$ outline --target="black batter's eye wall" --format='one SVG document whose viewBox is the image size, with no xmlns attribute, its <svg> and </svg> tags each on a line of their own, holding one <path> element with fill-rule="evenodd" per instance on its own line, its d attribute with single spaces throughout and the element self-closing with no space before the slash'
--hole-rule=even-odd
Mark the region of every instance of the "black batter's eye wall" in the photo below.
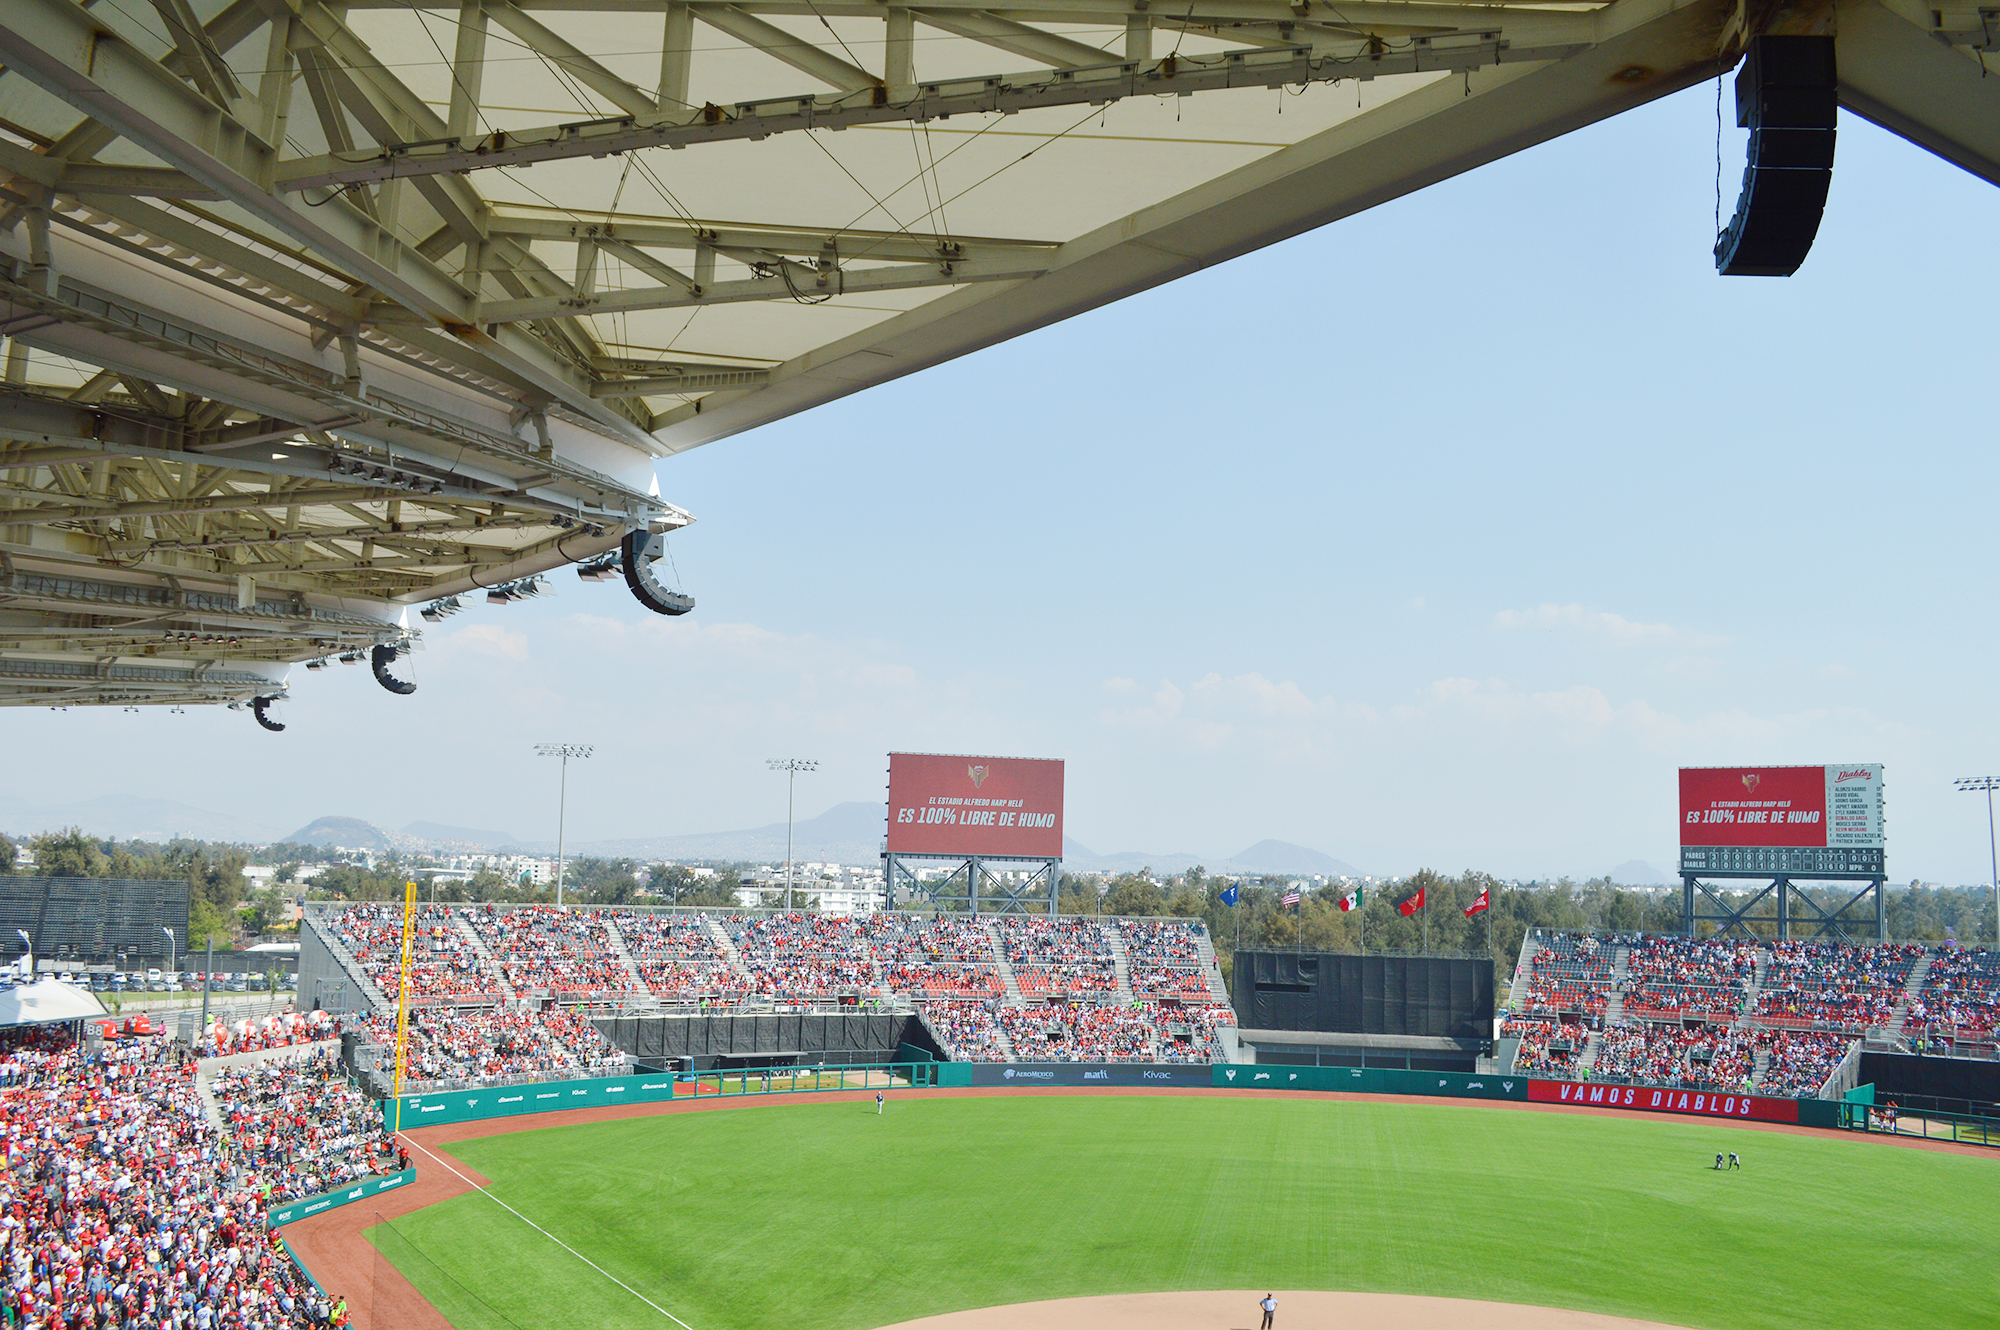
<svg viewBox="0 0 2000 1330">
<path fill-rule="evenodd" d="M 1255 1030 L 1342 1033 L 1485 1040 L 1492 1038 L 1494 1009 L 1493 965 L 1484 958 L 1238 951 L 1235 957 L 1235 1007 L 1239 1026 Z"/>
</svg>

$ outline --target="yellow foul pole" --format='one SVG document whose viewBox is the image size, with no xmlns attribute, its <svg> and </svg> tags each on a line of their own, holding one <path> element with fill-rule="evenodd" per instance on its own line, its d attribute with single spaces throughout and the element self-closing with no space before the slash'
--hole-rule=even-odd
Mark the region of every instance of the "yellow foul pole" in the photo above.
<svg viewBox="0 0 2000 1330">
<path fill-rule="evenodd" d="M 406 883 L 406 895 L 404 905 L 394 1088 L 396 1102 L 394 1131 L 399 1133 L 402 1091 L 407 1043 L 408 1007 L 416 885 L 413 880 Z"/>
</svg>

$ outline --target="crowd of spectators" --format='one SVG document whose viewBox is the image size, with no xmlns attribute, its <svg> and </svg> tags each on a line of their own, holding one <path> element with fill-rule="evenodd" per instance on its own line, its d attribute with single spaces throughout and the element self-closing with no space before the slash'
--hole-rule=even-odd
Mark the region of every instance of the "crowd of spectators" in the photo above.
<svg viewBox="0 0 2000 1330">
<path fill-rule="evenodd" d="M 498 1007 L 412 1008 L 403 1068 L 407 1083 L 612 1074 L 624 1070 L 624 1058 L 578 1008 L 549 1004 L 538 1010 Z M 393 1011 L 367 1016 L 364 1027 L 368 1038 L 393 1054 L 397 1036 L 397 1017 Z"/>
<path fill-rule="evenodd" d="M 466 910 L 466 918 L 499 963 L 504 978 L 516 995 L 549 994 L 564 998 L 625 993 L 634 989 L 633 977 L 614 951 L 606 924 L 594 911 L 540 905 L 497 907 L 491 904 Z"/>
<path fill-rule="evenodd" d="M 67 1031 L 28 1029 L 0 1033 L 0 1122 L 7 1144 L 6 1172 L 0 1176 L 0 1264 L 6 1287 L 0 1297 L 8 1324 L 40 1330 L 151 1326 L 201 1330 L 301 1330 L 326 1323 L 326 1301 L 264 1230 L 265 1190 L 284 1175 L 227 1147 L 196 1093 L 192 1051 L 157 1036 L 121 1040 L 88 1053 Z"/>
<path fill-rule="evenodd" d="M 1988 1041 L 2000 1023 L 2000 955 L 1982 948 L 1965 950 L 1953 948 L 1935 954 L 1926 973 L 1922 990 L 1909 1011 L 1909 1024 L 1932 1037 L 1947 1035 L 1963 1040 Z"/>
<path fill-rule="evenodd" d="M 1517 1049 L 1514 1067 L 1517 1072 L 1543 1071 L 1562 1077 L 1570 1076 L 1587 1036 L 1579 1026 L 1561 1024 L 1553 1020 L 1510 1017 L 1502 1026 L 1502 1037 L 1518 1037 L 1521 1041 Z"/>
<path fill-rule="evenodd" d="M 1589 935 L 1557 934 L 1543 937 L 1532 958 L 1524 1008 L 1525 1012 L 1554 1014 L 1572 1012 L 1601 1017 L 1608 1006 L 1613 969 L 1611 945 Z"/>
<path fill-rule="evenodd" d="M 859 992 L 878 983 L 874 953 L 858 919 L 805 912 L 787 912 L 759 917 L 730 916 L 723 922 L 747 972 L 749 992 L 776 998 L 817 998 Z"/>
<path fill-rule="evenodd" d="M 1748 1089 L 1754 1075 L 1757 1046 L 1756 1036 L 1717 1026 L 1684 1027 L 1678 1024 L 1637 1022 L 1614 1024 L 1600 1034 L 1592 1066 L 1593 1080 L 1619 1080 L 1693 1088 Z"/>
<path fill-rule="evenodd" d="M 1127 952 L 1128 963 L 1145 963 L 1162 966 L 1199 967 L 1203 962 L 1198 941 L 1204 929 L 1196 920 L 1164 920 L 1120 919 L 1116 924 Z"/>
<path fill-rule="evenodd" d="M 924 964 L 885 962 L 882 966 L 882 983 L 892 991 L 909 995 L 914 998 L 955 996 L 962 997 L 996 996 L 1004 992 L 1004 986 L 996 968 L 992 966 L 943 962 Z"/>
<path fill-rule="evenodd" d="M 1858 946 L 1837 943 L 1790 940 L 1770 943 L 1773 956 L 1757 1000 L 1756 1017 L 1762 1023 L 1861 1031 L 1869 1027 L 1889 1025 L 1911 970 L 1926 950 L 1921 944 L 1889 944 Z"/>
<path fill-rule="evenodd" d="M 1208 998 L 1211 994 L 1209 975 L 1205 969 L 1158 965 L 1150 963 L 1134 962 L 1129 969 L 1129 980 L 1134 996 L 1142 997 Z"/>
<path fill-rule="evenodd" d="M 1006 1060 L 1006 1052 L 1001 1040 L 997 1014 L 1001 1004 L 997 998 L 979 1001 L 965 1000 L 926 1001 L 918 1005 L 932 1032 L 945 1046 L 947 1052 L 959 1061 L 998 1062 Z"/>
<path fill-rule="evenodd" d="M 1235 1020 L 1228 1007 L 1135 1002 L 1128 1004 L 1054 1003 L 999 1007 L 996 1014 L 1019 1062 L 1129 1061 L 1208 1062 L 1216 1057 L 1215 1028 Z"/>
<path fill-rule="evenodd" d="M 451 999 L 497 995 L 499 979 L 457 925 L 457 915 L 449 906 L 429 905 L 418 908 L 413 924 L 410 983 L 412 996 L 421 999 Z M 365 975 L 383 994 L 394 996 L 400 989 L 403 935 L 403 910 L 395 904 L 353 904 L 323 917 L 334 938 L 354 957 Z"/>
<path fill-rule="evenodd" d="M 269 1058 L 216 1070 L 208 1085 L 234 1153 L 266 1178 L 270 1204 L 325 1192 L 372 1175 L 390 1173 L 405 1165 L 391 1134 L 384 1130 L 381 1109 L 355 1086 L 333 1052 L 324 1048 L 301 1056 Z"/>
<path fill-rule="evenodd" d="M 1749 942 L 1655 936 L 1636 940 L 1629 949 L 1623 1009 L 1626 1018 L 1673 1020 L 1692 1016 L 1725 1022 L 1741 1015 L 1756 968 L 1759 949 Z"/>
<path fill-rule="evenodd" d="M 869 941 L 879 962 L 885 965 L 957 964 L 990 966 L 995 963 L 993 940 L 982 922 L 948 916 L 915 916 L 898 912 L 887 912 L 870 915 L 861 923 L 861 935 Z"/>
<path fill-rule="evenodd" d="M 1775 1096 L 1810 1096 L 1816 1094 L 1845 1057 L 1853 1041 L 1850 1036 L 1837 1032 L 1774 1029 L 1763 1032 L 1763 1038 L 1771 1056 L 1756 1088 L 1764 1094 Z"/>
</svg>

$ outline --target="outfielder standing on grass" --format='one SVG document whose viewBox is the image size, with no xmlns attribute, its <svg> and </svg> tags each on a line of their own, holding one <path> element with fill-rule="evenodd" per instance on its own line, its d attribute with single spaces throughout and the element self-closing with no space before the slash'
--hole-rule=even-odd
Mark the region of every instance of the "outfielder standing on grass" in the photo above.
<svg viewBox="0 0 2000 1330">
<path fill-rule="evenodd" d="M 885 1099 L 884 1092 L 878 1090 L 875 1100 L 878 1115 L 882 1115 Z"/>
</svg>

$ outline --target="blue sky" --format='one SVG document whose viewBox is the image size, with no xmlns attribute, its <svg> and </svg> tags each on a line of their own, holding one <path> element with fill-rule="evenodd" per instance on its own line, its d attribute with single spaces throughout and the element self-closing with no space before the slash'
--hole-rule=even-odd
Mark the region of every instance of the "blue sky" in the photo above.
<svg viewBox="0 0 2000 1330">
<path fill-rule="evenodd" d="M 106 791 L 156 794 L 285 826 L 333 812 L 399 825 L 415 818 L 552 835 L 554 770 L 529 755 L 536 740 L 597 742 L 600 755 L 573 776 L 570 834 L 583 838 L 709 831 L 782 818 L 784 790 L 762 759 L 797 754 L 824 764 L 800 785 L 801 814 L 880 794 L 888 749 L 1062 756 L 1069 760 L 1068 832 L 1097 849 L 1230 853 L 1268 835 L 1317 847 L 1373 872 L 1479 867 L 1509 875 L 1596 874 L 1634 857 L 1671 869 L 1676 765 L 1884 761 L 1892 878 L 1982 882 L 1988 874 L 1983 810 L 1949 782 L 2000 765 L 1989 677 L 1994 641 L 1985 540 L 1997 488 L 1990 422 L 1995 268 L 2000 192 L 1847 115 L 1826 222 L 1806 267 L 1792 280 L 1715 278 L 1709 253 L 1715 204 L 1714 89 L 1704 86 L 1317 232 L 988 351 L 661 465 L 662 492 L 700 518 L 672 549 L 699 609 L 685 621 L 653 620 L 618 586 L 556 577 L 557 594 L 527 605 L 475 609 L 430 631 L 411 699 L 381 693 L 361 670 L 295 675 L 287 735 L 263 735 L 241 714 L 14 713 L 9 732 L 49 761 L 0 771 L 0 801 L 46 804 Z M 1732 208 L 1742 143 L 1732 128 L 1724 144 L 1724 212 Z"/>
</svg>

